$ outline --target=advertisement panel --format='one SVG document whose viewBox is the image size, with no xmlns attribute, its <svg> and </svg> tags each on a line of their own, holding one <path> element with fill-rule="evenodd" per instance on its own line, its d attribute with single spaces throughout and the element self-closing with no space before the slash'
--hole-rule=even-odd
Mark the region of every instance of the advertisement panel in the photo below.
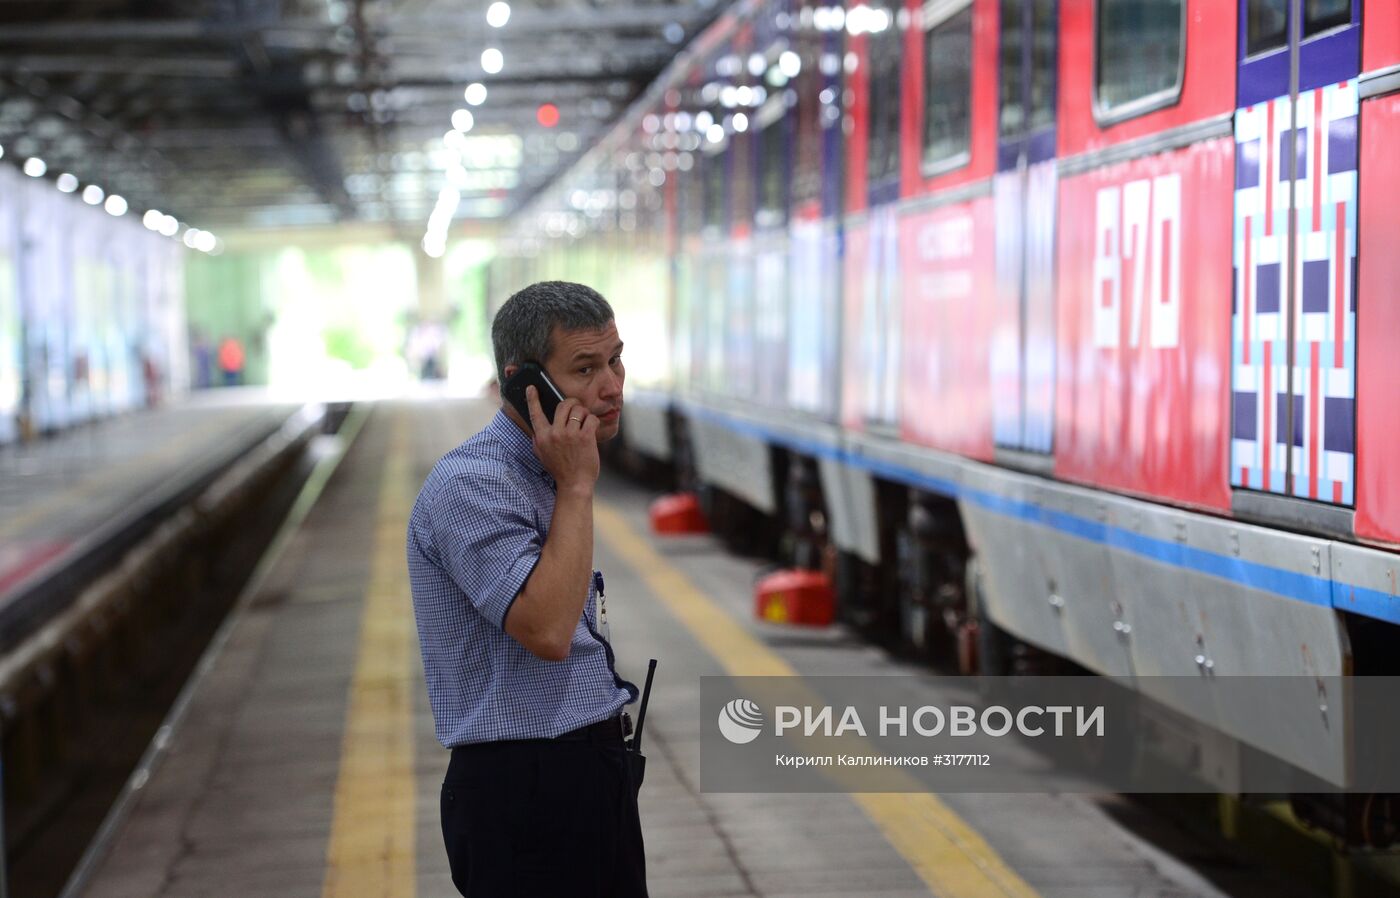
<svg viewBox="0 0 1400 898">
<path fill-rule="evenodd" d="M 767 234 L 755 240 L 754 269 L 755 389 L 754 396 L 759 403 L 779 408 L 785 404 L 788 350 L 789 298 L 787 283 L 787 244 L 781 234 Z"/>
<path fill-rule="evenodd" d="M 990 461 L 993 453 L 989 342 L 994 320 L 985 298 L 995 289 L 995 252 L 991 198 L 909 213 L 900 222 L 900 253 L 903 290 L 903 371 L 901 379 L 901 436 L 905 441 Z"/>
<path fill-rule="evenodd" d="M 756 377 L 756 353 L 754 312 L 753 248 L 748 238 L 731 243 L 728 248 L 727 283 L 724 322 L 724 369 L 720 376 L 719 388 L 727 395 L 734 398 L 749 399 L 754 396 Z"/>
<path fill-rule="evenodd" d="M 846 222 L 844 233 L 846 251 L 842 273 L 843 283 L 841 409 L 841 425 L 856 432 L 864 430 L 865 419 L 864 404 L 864 383 L 867 378 L 859 339 L 864 307 L 867 301 L 865 293 L 866 281 L 865 273 L 870 255 L 870 232 L 867 220 L 861 219 Z"/>
<path fill-rule="evenodd" d="M 708 392 L 721 393 L 727 383 L 725 333 L 727 306 L 727 258 L 725 246 L 721 243 L 707 243 L 700 256 L 703 301 L 695 306 L 699 323 L 697 329 L 698 341 L 694 358 L 697 364 L 697 383 Z"/>
<path fill-rule="evenodd" d="M 1362 70 L 1368 72 L 1387 68 L 1400 62 L 1400 5 L 1390 0 L 1367 0 L 1364 11 L 1365 25 L 1362 36 Z"/>
<path fill-rule="evenodd" d="M 1061 181 L 1059 267 L 1056 474 L 1064 479 L 1215 509 L 1230 508 L 1227 467 L 1230 414 L 1230 347 L 1231 343 L 1233 139 L 1226 137 L 1092 171 Z"/>
<path fill-rule="evenodd" d="M 1400 93 L 1363 102 L 1361 114 L 1361 167 L 1365 189 L 1360 192 L 1357 258 L 1359 262 L 1358 297 L 1361 324 L 1356 333 L 1357 375 L 1356 535 L 1400 544 L 1400 470 L 1395 463 L 1395 447 L 1400 444 L 1400 421 L 1394 413 L 1395 396 L 1400 395 L 1400 353 L 1396 352 L 1395 338 L 1400 332 L 1400 255 L 1395 248 L 1396 235 L 1400 233 L 1400 168 L 1394 164 L 1395 147 L 1400 143 Z"/>
<path fill-rule="evenodd" d="M 841 261 L 835 223 L 811 220 L 794 223 L 791 233 L 789 272 L 791 327 L 788 354 L 787 404 L 792 408 L 821 416 L 823 420 L 835 421 L 838 401 L 836 390 L 840 272 Z"/>
<path fill-rule="evenodd" d="M 696 338 L 693 316 L 696 305 L 696 298 L 700 293 L 694 260 L 697 245 L 688 241 L 685 249 L 677 253 L 673 262 L 675 289 L 675 303 L 672 313 L 673 324 L 671 357 L 672 361 L 672 383 L 680 391 L 687 389 L 692 381 L 692 359 L 691 350 Z"/>
</svg>

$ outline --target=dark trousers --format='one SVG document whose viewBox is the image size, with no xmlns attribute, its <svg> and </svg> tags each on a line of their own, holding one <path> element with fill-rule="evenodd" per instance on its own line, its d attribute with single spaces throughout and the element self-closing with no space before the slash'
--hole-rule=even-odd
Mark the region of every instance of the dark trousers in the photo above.
<svg viewBox="0 0 1400 898">
<path fill-rule="evenodd" d="M 441 793 L 441 822 L 454 885 L 469 898 L 647 898 L 643 841 L 637 805 L 638 781 L 618 733 L 610 737 L 482 743 L 454 748 Z"/>
</svg>

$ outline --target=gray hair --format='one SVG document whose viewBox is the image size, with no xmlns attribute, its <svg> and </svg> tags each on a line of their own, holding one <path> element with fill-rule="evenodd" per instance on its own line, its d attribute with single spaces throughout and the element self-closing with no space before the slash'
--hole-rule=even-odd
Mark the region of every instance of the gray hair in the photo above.
<svg viewBox="0 0 1400 898">
<path fill-rule="evenodd" d="M 498 380 L 504 383 L 506 365 L 519 365 L 526 361 L 536 361 L 543 364 L 552 350 L 550 340 L 555 324 L 565 331 L 600 330 L 614 319 L 612 307 L 598 292 L 582 284 L 559 281 L 536 282 L 513 294 L 497 311 L 492 324 L 491 334 Z"/>
</svg>

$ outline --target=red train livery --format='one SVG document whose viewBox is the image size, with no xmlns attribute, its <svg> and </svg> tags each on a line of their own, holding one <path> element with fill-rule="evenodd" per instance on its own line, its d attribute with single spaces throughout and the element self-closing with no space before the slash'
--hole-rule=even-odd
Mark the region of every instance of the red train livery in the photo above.
<svg viewBox="0 0 1400 898">
<path fill-rule="evenodd" d="M 765 512 L 789 545 L 826 549 L 845 618 L 878 636 L 936 655 L 956 646 L 965 669 L 994 670 L 1008 658 L 1053 657 L 1153 690 L 1151 675 L 1329 675 L 1394 672 L 1400 607 L 1400 482 L 1395 397 L 1400 395 L 1400 167 L 1400 6 L 1392 0 L 874 0 L 846 6 L 791 0 L 740 2 L 688 48 L 605 141 L 529 209 L 496 281 L 505 288 L 526 277 L 595 276 L 626 323 L 655 322 L 662 304 L 670 336 L 633 356 L 627 444 L 697 481 L 723 523 Z M 1269 710 L 1179 706 L 1188 717 L 1332 776 L 1349 748 L 1316 729 L 1316 697 L 1300 690 Z M 602 187 L 606 200 L 598 213 L 568 207 L 570 194 Z M 639 272 L 668 272 L 661 291 Z"/>
</svg>

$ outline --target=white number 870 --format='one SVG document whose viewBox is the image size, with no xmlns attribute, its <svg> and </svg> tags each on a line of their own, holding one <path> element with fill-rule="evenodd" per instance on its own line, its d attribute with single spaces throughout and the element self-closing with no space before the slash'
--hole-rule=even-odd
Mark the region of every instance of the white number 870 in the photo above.
<svg viewBox="0 0 1400 898">
<path fill-rule="evenodd" d="M 1131 318 L 1127 343 L 1134 347 L 1139 346 L 1144 309 L 1149 312 L 1149 347 L 1170 349 L 1179 345 L 1181 248 L 1180 243 L 1180 175 L 1174 173 L 1100 189 L 1096 197 L 1095 256 L 1093 279 L 1094 345 L 1099 348 L 1117 348 L 1120 343 L 1125 268 L 1129 276 Z"/>
</svg>

